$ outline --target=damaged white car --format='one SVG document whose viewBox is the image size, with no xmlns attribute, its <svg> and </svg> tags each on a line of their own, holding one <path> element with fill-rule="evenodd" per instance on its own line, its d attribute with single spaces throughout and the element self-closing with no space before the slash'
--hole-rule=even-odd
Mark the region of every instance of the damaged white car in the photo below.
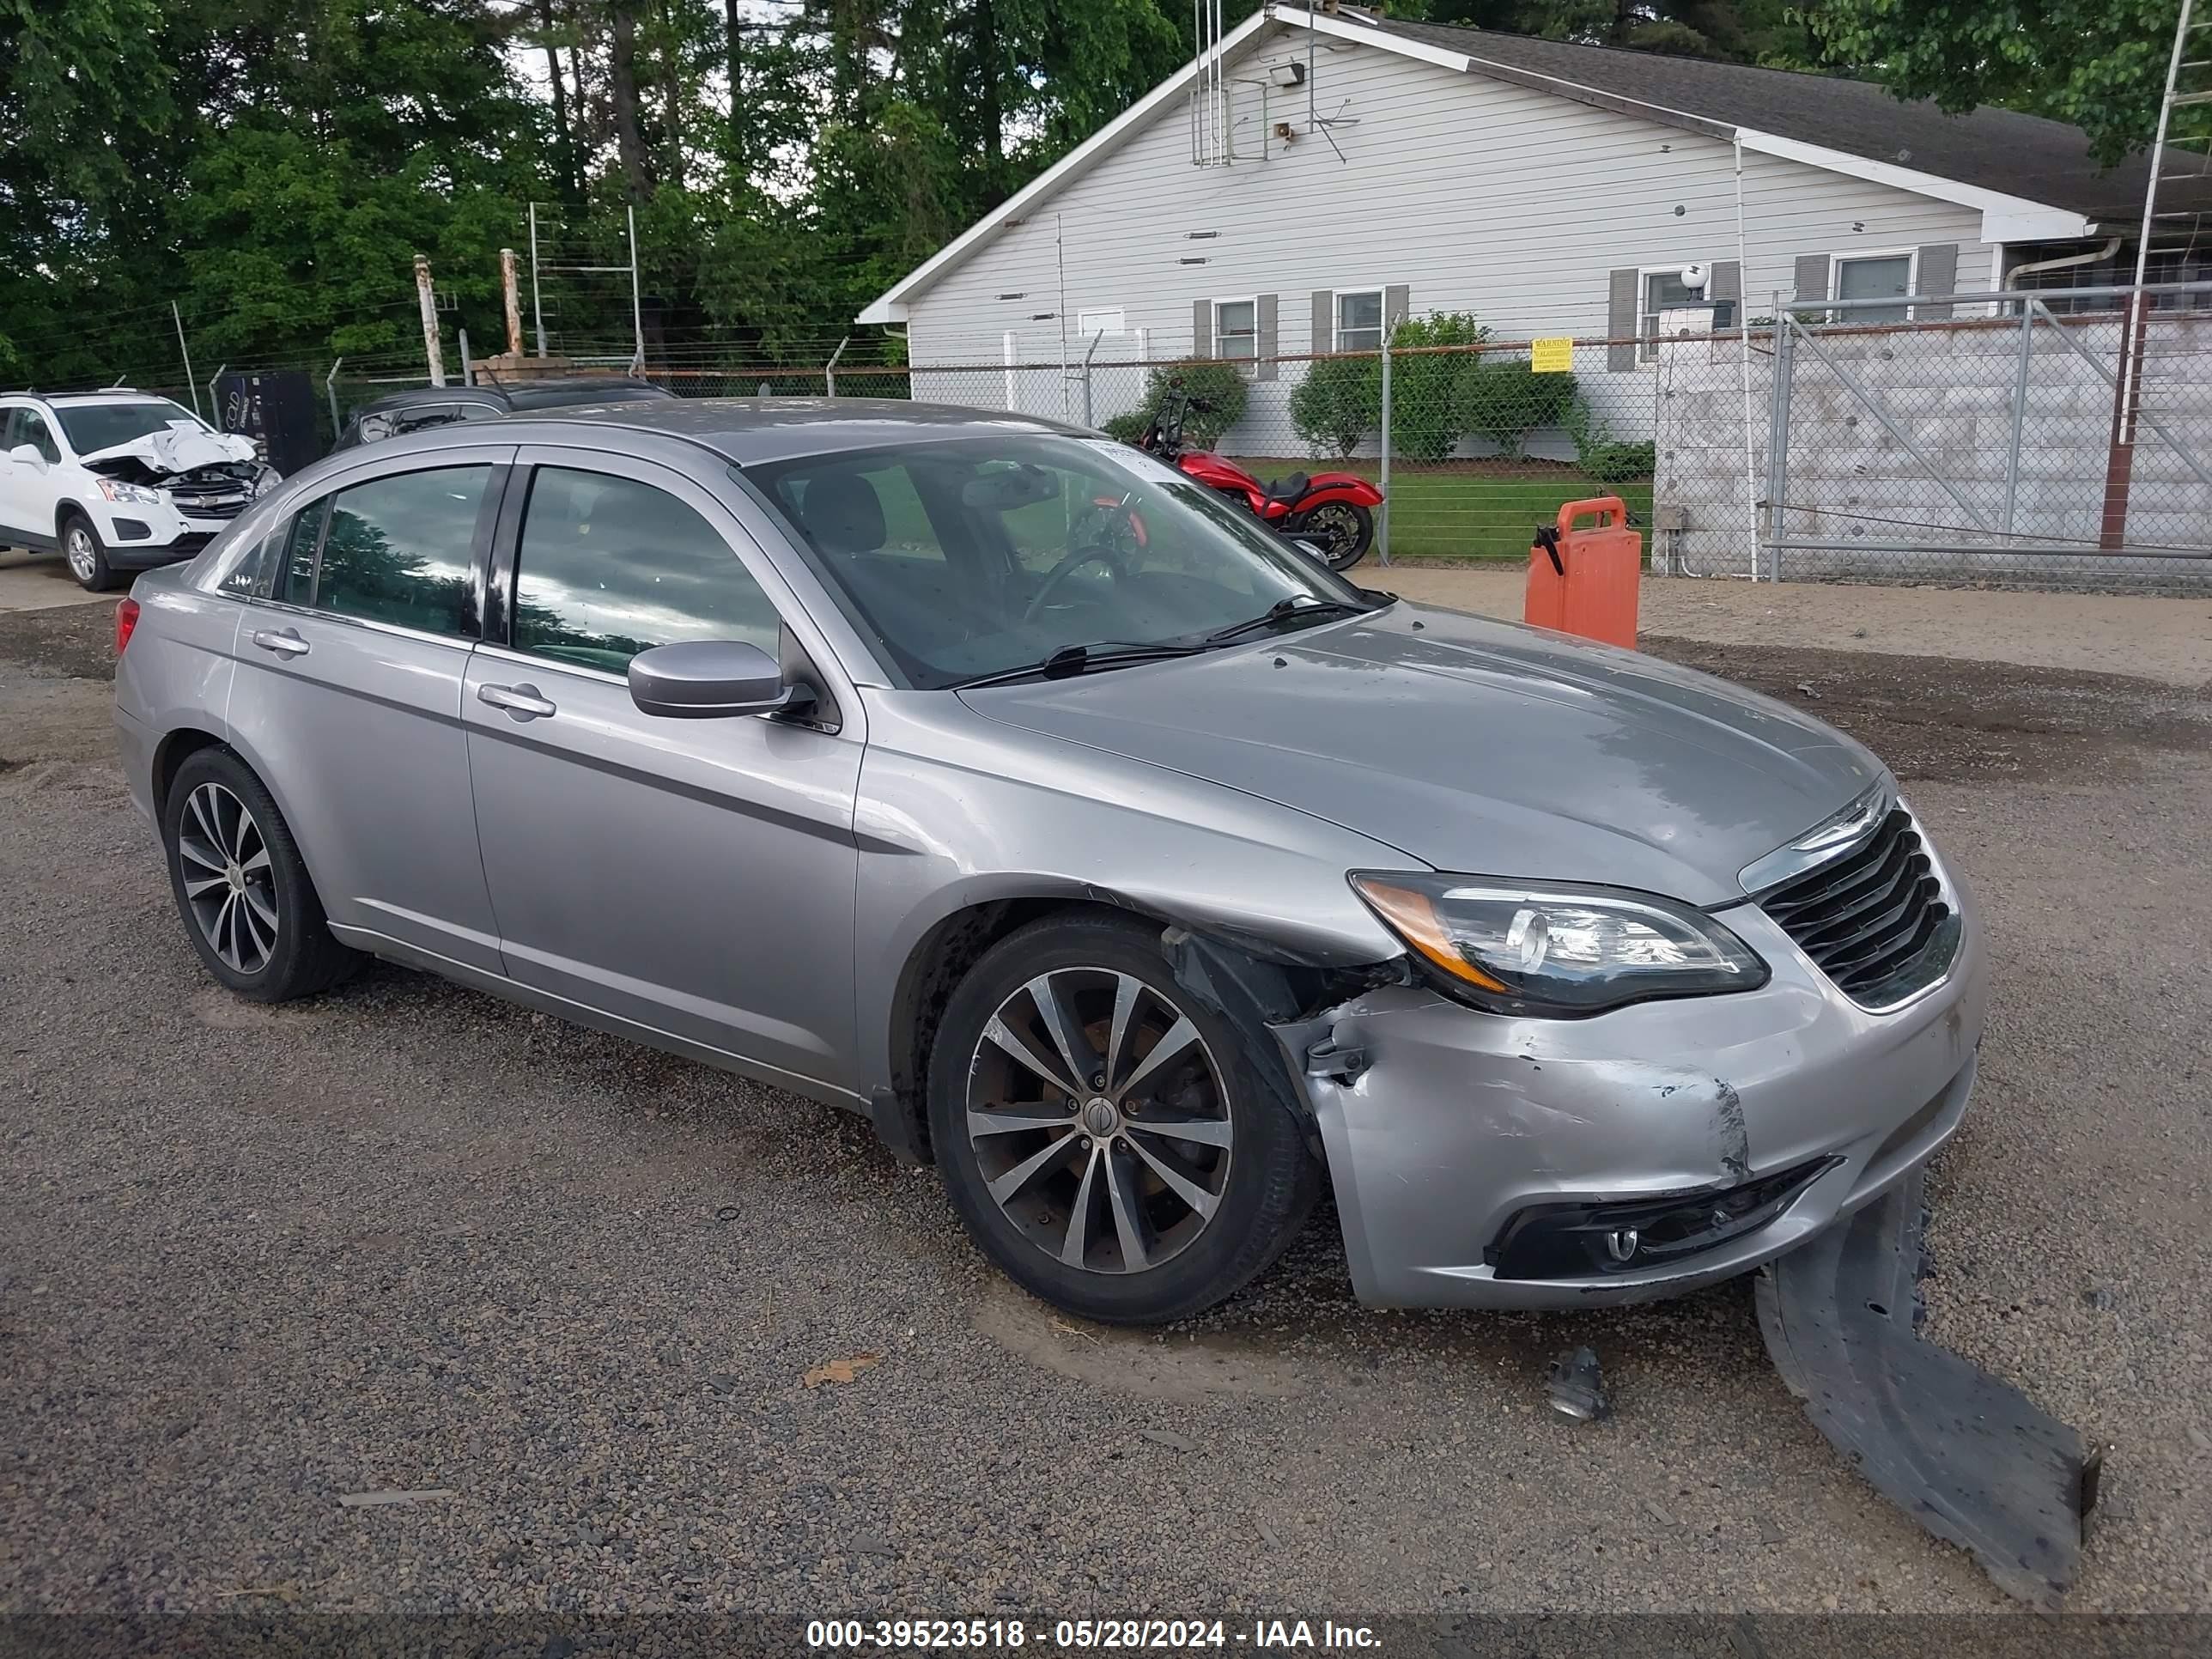
<svg viewBox="0 0 2212 1659">
<path fill-rule="evenodd" d="M 78 583 L 94 592 L 120 586 L 125 574 L 190 558 L 278 477 L 245 436 L 216 432 L 189 410 L 167 398 L 117 387 L 104 392 L 66 394 L 0 393 L 0 542 L 62 553 Z"/>
</svg>

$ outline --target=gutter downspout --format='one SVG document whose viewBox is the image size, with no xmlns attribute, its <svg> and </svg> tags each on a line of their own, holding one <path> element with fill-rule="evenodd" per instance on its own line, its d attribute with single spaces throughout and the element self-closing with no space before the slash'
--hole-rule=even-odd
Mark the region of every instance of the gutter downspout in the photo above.
<svg viewBox="0 0 2212 1659">
<path fill-rule="evenodd" d="M 1993 288 L 2001 291 L 2009 286 L 2013 279 L 2023 275 L 2093 264 L 2111 258 L 2118 252 L 2124 239 L 2118 235 L 2112 235 L 2100 247 L 2090 252 L 2016 265 L 2010 272 L 1998 271 Z"/>
</svg>

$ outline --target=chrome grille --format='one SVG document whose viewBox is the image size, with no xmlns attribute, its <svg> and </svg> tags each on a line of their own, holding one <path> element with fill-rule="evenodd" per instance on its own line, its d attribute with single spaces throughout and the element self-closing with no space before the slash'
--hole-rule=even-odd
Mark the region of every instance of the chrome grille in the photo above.
<svg viewBox="0 0 2212 1659">
<path fill-rule="evenodd" d="M 228 520 L 237 516 L 251 501 L 250 487 L 244 481 L 232 478 L 209 480 L 175 480 L 165 486 L 176 509 L 187 516 L 204 519 Z"/>
<path fill-rule="evenodd" d="M 1955 951 L 1960 922 L 1957 911 L 1911 815 L 1893 806 L 1876 829 L 1853 849 L 1761 894 L 1759 904 L 1849 998 L 1869 1009 L 1893 1006 L 1942 975 Z"/>
</svg>

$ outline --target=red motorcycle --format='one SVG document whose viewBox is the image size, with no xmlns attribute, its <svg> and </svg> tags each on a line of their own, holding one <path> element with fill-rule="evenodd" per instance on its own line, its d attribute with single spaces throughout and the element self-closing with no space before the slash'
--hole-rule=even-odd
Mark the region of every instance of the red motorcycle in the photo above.
<svg viewBox="0 0 2212 1659">
<path fill-rule="evenodd" d="M 1383 495 L 1371 481 L 1346 472 L 1297 473 L 1265 483 L 1216 453 L 1184 447 L 1183 429 L 1190 405 L 1186 395 L 1176 392 L 1164 400 L 1137 446 L 1248 509 L 1264 524 L 1288 538 L 1316 549 L 1332 569 L 1343 571 L 1357 564 L 1371 545 L 1374 532 L 1371 509 L 1383 502 Z"/>
</svg>

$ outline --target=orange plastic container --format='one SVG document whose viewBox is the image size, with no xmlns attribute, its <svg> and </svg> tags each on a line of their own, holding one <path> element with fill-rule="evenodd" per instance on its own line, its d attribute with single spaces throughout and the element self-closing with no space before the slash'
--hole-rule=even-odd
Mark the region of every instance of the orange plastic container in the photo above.
<svg viewBox="0 0 2212 1659">
<path fill-rule="evenodd" d="M 1637 641 L 1642 536 L 1626 525 L 1626 509 L 1620 498 L 1610 496 L 1568 502 L 1559 509 L 1555 527 L 1540 530 L 1531 554 L 1524 600 L 1524 622 L 1633 649 Z M 1595 517 L 1601 521 L 1594 528 L 1577 529 L 1576 520 Z"/>
</svg>

